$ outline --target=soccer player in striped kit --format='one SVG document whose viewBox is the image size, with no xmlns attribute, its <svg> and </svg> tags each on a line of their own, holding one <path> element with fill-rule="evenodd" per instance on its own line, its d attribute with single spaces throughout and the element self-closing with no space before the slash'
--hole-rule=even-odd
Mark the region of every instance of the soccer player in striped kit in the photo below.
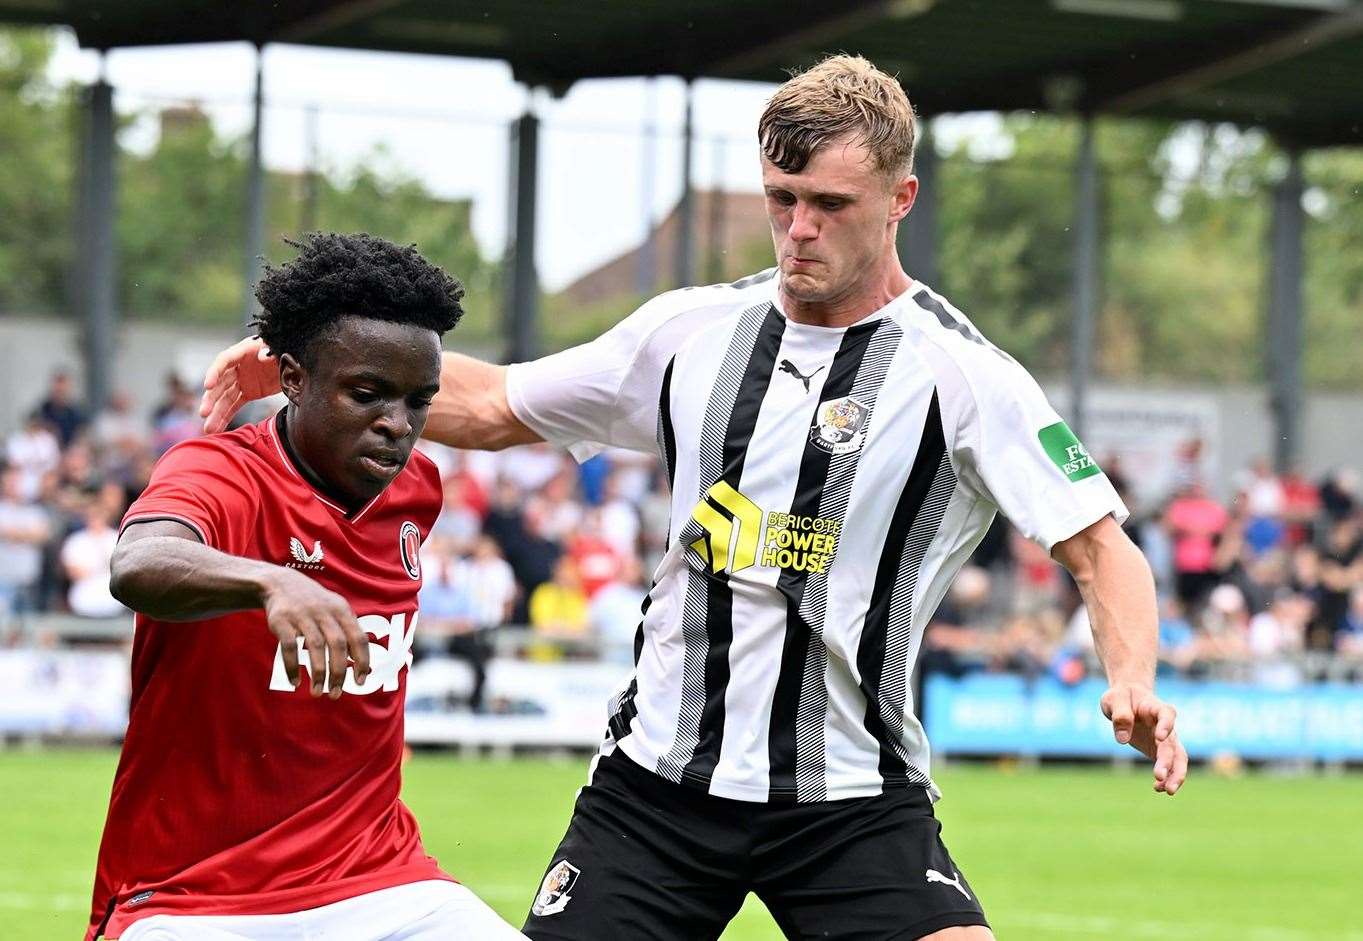
<svg viewBox="0 0 1363 941">
<path fill-rule="evenodd" d="M 459 448 L 495 448 L 548 439 L 584 459 L 607 445 L 657 453 L 665 463 L 673 494 L 669 544 L 642 609 L 633 677 L 611 702 L 605 739 L 523 929 L 533 939 L 690 941 L 718 937 L 749 891 L 758 893 L 788 937 L 973 941 L 992 937 L 979 901 L 940 838 L 926 737 L 914 714 L 909 679 L 928 618 L 998 510 L 1070 570 L 1084 595 L 1111 688 L 1100 703 L 1118 738 L 1154 760 L 1154 789 L 1173 794 L 1185 779 L 1188 759 L 1174 732 L 1174 710 L 1155 696 L 1156 608 L 1150 569 L 1119 527 L 1127 511 L 1106 478 L 1024 370 L 935 290 L 904 273 L 895 250 L 896 228 L 915 202 L 913 110 L 897 82 L 858 57 L 835 56 L 783 84 L 759 122 L 763 180 L 778 265 L 740 281 L 661 294 L 592 343 L 526 364 L 499 368 L 447 353 L 426 435 Z M 215 428 L 243 401 L 272 390 L 256 344 L 248 340 L 221 354 L 207 378 L 204 411 Z"/>
</svg>

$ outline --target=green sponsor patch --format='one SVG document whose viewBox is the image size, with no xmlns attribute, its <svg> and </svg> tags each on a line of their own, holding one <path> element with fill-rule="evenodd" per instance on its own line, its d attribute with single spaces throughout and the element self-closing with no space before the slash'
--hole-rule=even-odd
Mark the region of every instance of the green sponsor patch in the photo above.
<svg viewBox="0 0 1363 941">
<path fill-rule="evenodd" d="M 1043 428 L 1038 433 L 1038 438 L 1047 454 L 1072 483 L 1100 474 L 1101 470 L 1068 426 L 1062 421 Z"/>
</svg>

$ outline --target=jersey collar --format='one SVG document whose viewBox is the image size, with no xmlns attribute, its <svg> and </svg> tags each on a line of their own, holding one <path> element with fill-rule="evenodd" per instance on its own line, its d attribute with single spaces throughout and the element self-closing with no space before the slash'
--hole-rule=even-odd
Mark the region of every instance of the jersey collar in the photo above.
<svg viewBox="0 0 1363 941">
<path fill-rule="evenodd" d="M 370 510 L 387 492 L 392 482 L 385 486 L 383 490 L 366 504 L 354 512 L 348 511 L 325 493 L 303 469 L 304 465 L 297 457 L 288 441 L 286 430 L 286 409 L 281 409 L 274 418 L 266 422 L 266 432 L 272 441 L 281 463 L 290 474 L 307 486 L 314 498 L 345 519 L 355 523 Z"/>
</svg>

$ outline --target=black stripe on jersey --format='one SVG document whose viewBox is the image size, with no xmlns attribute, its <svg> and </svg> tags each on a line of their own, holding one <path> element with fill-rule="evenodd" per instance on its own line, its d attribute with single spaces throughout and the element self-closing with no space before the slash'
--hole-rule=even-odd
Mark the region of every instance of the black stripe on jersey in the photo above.
<svg viewBox="0 0 1363 941">
<path fill-rule="evenodd" d="M 682 615 L 683 657 L 681 692 L 674 740 L 670 750 L 656 761 L 657 773 L 670 780 L 706 791 L 718 757 L 724 722 L 724 695 L 729 679 L 728 651 L 732 638 L 732 594 L 726 571 L 717 573 L 689 558 Z M 710 392 L 695 455 L 699 469 L 697 503 L 708 500 L 708 490 L 722 479 L 736 487 L 741 475 L 746 448 L 754 429 L 760 404 L 769 384 L 785 321 L 768 302 L 744 310 L 734 331 Z M 675 524 L 682 546 L 689 547 L 705 534 L 693 519 Z"/>
<path fill-rule="evenodd" d="M 910 769 L 902 742 L 903 712 L 906 707 L 907 654 L 910 644 L 912 595 L 927 546 L 938 527 L 956 481 L 946 454 L 938 393 L 934 390 L 915 460 L 893 512 L 878 566 L 857 656 L 860 686 L 867 703 L 864 726 L 880 745 L 879 770 L 886 784 L 927 783 L 926 769 Z"/>
<path fill-rule="evenodd" d="M 608 725 L 611 736 L 617 742 L 631 733 L 630 723 L 637 715 L 637 708 L 634 701 L 638 690 L 637 669 L 644 642 L 644 620 L 651 605 L 651 592 L 656 586 L 656 580 L 651 585 L 641 604 L 641 619 L 637 627 L 633 644 L 633 662 L 637 672 L 612 709 Z"/>
<path fill-rule="evenodd" d="M 781 663 L 773 698 L 769 737 L 769 800 L 778 803 L 798 800 L 797 754 L 820 754 L 823 750 L 823 721 L 798 723 L 797 718 L 821 711 L 812 700 L 820 693 L 827 697 L 822 681 L 826 661 L 822 643 L 822 605 L 814 618 L 804 605 L 809 573 L 782 569 L 776 587 L 786 598 L 787 616 Z M 822 516 L 825 493 L 829 488 L 849 492 L 861 450 L 837 457 L 807 436 L 789 513 L 799 516 Z M 898 339 L 899 329 L 893 322 L 881 320 L 847 329 L 835 355 L 810 423 L 824 403 L 850 396 L 858 378 L 870 341 L 887 322 Z M 830 473 L 830 467 L 836 463 L 839 469 Z M 872 402 L 861 403 L 873 409 Z M 845 512 L 845 498 L 840 509 Z"/>
<path fill-rule="evenodd" d="M 1006 360 L 1013 361 L 1009 355 L 989 342 L 969 325 L 959 320 L 935 297 L 926 288 L 913 296 L 913 301 L 933 314 L 942 326 L 959 334 L 971 342 L 989 349 Z"/>
<path fill-rule="evenodd" d="M 675 356 L 669 360 L 663 376 L 659 402 L 658 439 L 659 449 L 665 465 L 670 493 L 675 481 L 676 455 L 675 433 L 672 420 L 670 399 L 671 393 L 671 383 L 675 361 Z"/>
<path fill-rule="evenodd" d="M 705 699 L 694 754 L 684 769 L 682 782 L 707 791 L 720 753 L 726 714 L 725 698 L 730 677 L 729 652 L 733 634 L 732 613 L 732 592 L 727 572 L 719 572 L 706 579 L 707 592 L 706 631 L 709 644 L 705 659 Z M 748 448 L 775 366 L 784 328 L 784 319 L 770 306 L 744 372 L 725 434 L 723 448 L 724 459 L 722 479 L 736 489 L 739 485 Z"/>
</svg>

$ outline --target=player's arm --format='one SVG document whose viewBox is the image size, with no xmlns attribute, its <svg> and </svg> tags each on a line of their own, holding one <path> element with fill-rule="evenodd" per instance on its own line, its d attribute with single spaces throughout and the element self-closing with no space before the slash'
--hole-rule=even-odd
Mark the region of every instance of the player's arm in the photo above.
<svg viewBox="0 0 1363 941">
<path fill-rule="evenodd" d="M 506 368 L 457 353 L 445 352 L 442 356 L 440 391 L 432 401 L 423 437 L 455 448 L 493 450 L 543 440 L 515 417 L 506 395 Z M 200 413 L 205 419 L 205 430 L 211 434 L 225 429 L 237 410 L 248 402 L 280 392 L 277 363 L 259 338 L 247 338 L 219 353 L 206 373 Z"/>
<path fill-rule="evenodd" d="M 266 562 L 227 554 L 202 543 L 193 529 L 173 520 L 150 520 L 132 523 L 123 531 L 112 558 L 110 588 L 114 597 L 131 609 L 161 621 L 195 621 L 235 611 L 264 609 L 270 631 L 279 639 L 288 679 L 296 686 L 300 674 L 297 639 L 301 637 L 309 653 L 311 692 L 320 696 L 328 679 L 331 698 L 340 697 L 347 667 L 353 659 L 355 681 L 362 683 L 369 673 L 369 644 L 346 600 L 298 571 Z"/>
<path fill-rule="evenodd" d="M 1097 650 L 1108 677 L 1109 688 L 1101 700 L 1104 713 L 1112 722 L 1117 742 L 1130 744 L 1154 761 L 1155 790 L 1175 794 L 1186 777 L 1189 757 L 1175 734 L 1175 707 L 1158 699 L 1153 690 L 1158 650 L 1157 606 L 1153 575 L 1142 554 L 1111 516 L 1107 516 L 1077 534 L 1054 545 L 1051 555 L 1073 575 L 1088 610 Z"/>
</svg>

